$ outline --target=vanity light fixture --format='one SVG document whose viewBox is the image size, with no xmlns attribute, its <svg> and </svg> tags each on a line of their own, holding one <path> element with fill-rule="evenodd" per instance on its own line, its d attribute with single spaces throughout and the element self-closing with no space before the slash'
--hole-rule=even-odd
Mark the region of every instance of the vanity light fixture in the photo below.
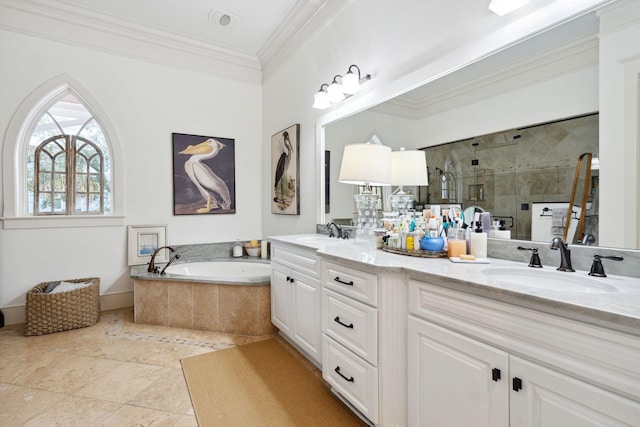
<svg viewBox="0 0 640 427">
<path fill-rule="evenodd" d="M 501 16 L 505 15 L 529 3 L 529 0 L 492 0 L 489 6 L 489 10 L 498 15 Z"/>
<path fill-rule="evenodd" d="M 331 105 L 328 92 L 324 89 L 329 86 L 326 83 L 321 85 L 320 89 L 314 96 L 314 103 L 312 107 L 314 108 L 323 110 L 329 108 Z"/>
<path fill-rule="evenodd" d="M 354 195 L 358 213 L 356 233 L 354 243 L 375 246 L 376 242 L 375 231 L 377 227 L 377 207 L 379 199 L 379 195 L 373 192 L 372 186 L 386 186 L 391 184 L 391 148 L 380 144 L 366 143 L 345 145 L 338 182 L 364 186 L 364 192 Z"/>
<path fill-rule="evenodd" d="M 342 82 L 342 78 L 340 75 L 336 75 L 333 80 L 333 82 L 329 85 L 328 90 L 328 95 L 329 99 L 332 103 L 336 103 L 341 101 L 345 99 L 345 95 L 341 84 L 337 82 L 338 77 Z"/>
<path fill-rule="evenodd" d="M 428 179 L 426 157 L 426 153 L 421 150 L 406 150 L 402 148 L 398 151 L 391 152 L 392 169 L 391 184 L 399 187 L 389 196 L 393 211 L 403 216 L 413 201 L 413 195 L 405 192 L 402 186 L 424 186 L 428 185 Z"/>
<path fill-rule="evenodd" d="M 360 80 L 361 82 L 361 73 L 359 67 L 354 64 L 349 67 L 346 75 L 342 77 L 342 89 L 345 94 L 353 95 L 361 89 Z M 365 81 L 371 78 L 369 74 L 365 76 Z M 353 71 L 354 67 L 357 71 L 357 76 Z"/>
<path fill-rule="evenodd" d="M 353 95 L 361 89 L 361 84 L 366 81 L 371 79 L 370 73 L 362 77 L 360 69 L 355 63 L 349 67 L 347 72 L 344 76 L 336 75 L 331 84 L 322 84 L 319 92 L 314 95 L 314 101 L 313 108 L 320 109 L 326 109 L 330 107 L 332 103 L 337 103 Z"/>
</svg>

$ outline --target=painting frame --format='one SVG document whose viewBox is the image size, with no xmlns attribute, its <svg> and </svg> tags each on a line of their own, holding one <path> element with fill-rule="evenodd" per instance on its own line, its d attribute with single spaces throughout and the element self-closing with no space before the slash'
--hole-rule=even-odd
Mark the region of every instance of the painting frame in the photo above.
<svg viewBox="0 0 640 427">
<path fill-rule="evenodd" d="M 173 175 L 173 215 L 236 214 L 235 143 L 235 138 L 230 138 L 198 135 L 179 133 L 172 133 Z"/>
<path fill-rule="evenodd" d="M 271 138 L 271 214 L 294 215 L 300 215 L 299 154 L 300 124 L 294 124 L 274 134 Z"/>
<path fill-rule="evenodd" d="M 130 225 L 128 228 L 128 266 L 148 264 L 155 250 L 167 244 L 167 225 Z M 167 251 L 163 251 L 156 254 L 155 262 L 161 263 L 169 261 Z"/>
</svg>

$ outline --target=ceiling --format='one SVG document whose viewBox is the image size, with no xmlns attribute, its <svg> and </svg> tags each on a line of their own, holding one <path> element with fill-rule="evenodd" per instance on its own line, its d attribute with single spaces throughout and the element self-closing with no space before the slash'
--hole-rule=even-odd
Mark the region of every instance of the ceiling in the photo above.
<svg viewBox="0 0 640 427">
<path fill-rule="evenodd" d="M 115 21 L 126 24 L 128 28 L 136 28 L 149 34 L 160 31 L 163 36 L 183 39 L 232 55 L 239 55 L 257 58 L 263 65 L 292 37 L 297 33 L 324 4 L 327 0 L 146 0 L 57 0 L 53 1 L 29 0 L 32 4 L 38 3 L 44 7 L 67 11 L 74 10 L 80 19 L 88 19 L 99 16 L 101 20 Z M 220 25 L 220 19 L 224 14 L 230 18 L 228 25 Z"/>
</svg>

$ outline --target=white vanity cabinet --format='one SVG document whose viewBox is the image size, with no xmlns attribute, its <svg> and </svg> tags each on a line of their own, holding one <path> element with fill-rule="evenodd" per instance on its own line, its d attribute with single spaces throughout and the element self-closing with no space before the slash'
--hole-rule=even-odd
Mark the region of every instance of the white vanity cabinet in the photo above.
<svg viewBox="0 0 640 427">
<path fill-rule="evenodd" d="M 272 243 L 271 254 L 271 321 L 280 331 L 283 335 L 311 359 L 315 364 L 320 365 L 321 361 L 322 332 L 320 323 L 321 317 L 320 307 L 321 303 L 320 260 L 312 250 L 306 250 Z"/>
<path fill-rule="evenodd" d="M 322 315 L 323 347 L 323 376 L 327 382 L 355 408 L 374 424 L 378 422 L 378 299 L 378 280 L 376 275 L 346 266 L 325 262 L 323 268 Z"/>
<path fill-rule="evenodd" d="M 453 425 L 532 427 L 589 426 L 640 426 L 640 338 L 472 295 L 413 280 L 409 280 L 408 357 L 408 414 L 410 426 Z"/>
<path fill-rule="evenodd" d="M 397 271 L 381 270 L 374 272 L 364 270 L 368 267 L 355 263 L 338 263 L 324 259 L 323 264 L 322 282 L 323 377 L 340 396 L 374 425 L 387 426 L 406 426 L 407 403 L 406 362 L 406 350 L 407 290 L 405 276 Z"/>
</svg>

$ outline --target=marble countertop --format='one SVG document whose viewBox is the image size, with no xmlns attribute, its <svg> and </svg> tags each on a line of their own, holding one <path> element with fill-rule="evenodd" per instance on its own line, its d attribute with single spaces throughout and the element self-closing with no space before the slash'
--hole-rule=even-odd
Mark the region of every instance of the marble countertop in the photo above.
<svg viewBox="0 0 640 427">
<path fill-rule="evenodd" d="M 490 258 L 488 263 L 454 263 L 445 258 L 422 258 L 390 253 L 379 249 L 363 247 L 350 240 L 337 239 L 318 234 L 274 236 L 267 238 L 272 242 L 315 250 L 323 259 L 377 272 L 397 272 L 406 274 L 409 279 L 414 279 L 543 312 L 640 336 L 640 279 L 625 276 L 609 275 L 603 279 L 589 276 L 587 271 L 559 272 L 553 267 L 538 269 L 528 267 L 526 263 Z"/>
</svg>

